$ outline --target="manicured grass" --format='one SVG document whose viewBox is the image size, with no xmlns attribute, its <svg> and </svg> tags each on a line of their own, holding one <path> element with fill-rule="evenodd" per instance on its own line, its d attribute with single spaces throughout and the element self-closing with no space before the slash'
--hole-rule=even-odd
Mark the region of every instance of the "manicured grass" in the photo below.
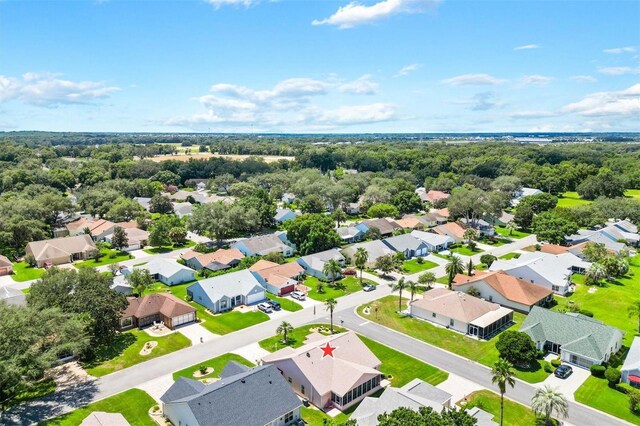
<svg viewBox="0 0 640 426">
<path fill-rule="evenodd" d="M 74 264 L 78 268 L 88 267 L 93 268 L 97 268 L 97 267 L 121 262 L 132 259 L 134 257 L 128 253 L 106 248 L 104 248 L 99 251 L 103 254 L 99 261 L 92 259 L 87 260 Z"/>
<path fill-rule="evenodd" d="M 454 248 L 450 248 L 451 252 L 466 256 L 472 256 L 479 253 L 482 253 L 484 250 L 477 248 L 475 250 L 471 250 L 468 246 L 464 245 L 463 246 L 459 246 Z"/>
<path fill-rule="evenodd" d="M 21 403 L 34 399 L 39 398 L 54 392 L 57 388 L 55 381 L 51 378 L 45 378 L 33 384 L 31 388 L 27 391 L 21 393 L 16 396 L 9 404 L 9 406 L 19 405 Z"/>
<path fill-rule="evenodd" d="M 580 206 L 581 205 L 589 204 L 593 201 L 582 199 L 577 192 L 566 192 L 562 194 L 562 197 L 558 197 L 558 202 L 556 207 L 560 207 L 564 208 Z"/>
<path fill-rule="evenodd" d="M 13 263 L 13 273 L 11 276 L 12 279 L 17 282 L 21 282 L 39 279 L 45 272 L 45 268 L 35 268 L 24 262 Z"/>
<path fill-rule="evenodd" d="M 625 420 L 633 424 L 640 424 L 640 416 L 633 414 L 629 409 L 629 401 L 627 395 L 614 389 L 609 387 L 606 379 L 589 376 L 585 382 L 578 388 L 574 395 L 576 401 Z"/>
<path fill-rule="evenodd" d="M 387 296 L 374 302 L 378 309 L 378 314 L 363 315 L 364 305 L 358 307 L 358 315 L 430 344 L 452 352 L 490 367 L 498 360 L 498 352 L 495 346 L 498 336 L 494 337 L 488 341 L 472 339 L 460 333 L 436 326 L 426 321 L 401 315 L 396 312 L 398 305 L 398 296 Z M 539 361 L 530 370 L 516 369 L 516 377 L 531 383 L 536 383 L 545 379 L 549 374 L 544 371 L 545 361 Z M 525 316 L 514 311 L 515 330 L 524 320 Z"/>
<path fill-rule="evenodd" d="M 146 392 L 134 388 L 111 397 L 93 403 L 85 407 L 77 409 L 67 414 L 42 423 L 47 426 L 76 426 L 81 424 L 83 420 L 93 412 L 99 411 L 113 413 L 121 413 L 132 426 L 156 426 L 156 424 L 151 418 L 148 413 L 149 409 L 157 404 Z"/>
<path fill-rule="evenodd" d="M 633 198 L 637 200 L 640 200 L 640 190 L 638 189 L 630 189 L 624 192 L 625 197 Z"/>
<path fill-rule="evenodd" d="M 305 338 L 311 333 L 310 329 L 318 327 L 329 330 L 329 324 L 311 324 L 295 328 L 287 335 L 287 343 L 282 343 L 282 335 L 275 335 L 259 342 L 260 347 L 270 352 L 273 352 L 285 346 L 289 346 L 293 348 L 297 348 L 303 346 Z M 334 324 L 334 333 L 344 332 L 346 330 Z M 278 325 L 274 325 L 274 333 L 276 329 Z M 327 332 L 322 334 L 328 334 Z"/>
<path fill-rule="evenodd" d="M 173 245 L 162 247 L 156 247 L 148 249 L 143 249 L 144 252 L 152 255 L 157 254 L 167 253 L 172 251 L 189 248 L 195 246 L 196 244 L 194 241 L 188 240 L 185 244 L 181 245 Z"/>
<path fill-rule="evenodd" d="M 447 276 L 443 276 L 436 279 L 436 283 L 444 284 L 447 285 L 448 283 L 448 278 Z"/>
<path fill-rule="evenodd" d="M 507 254 L 500 256 L 499 259 L 503 259 L 507 260 L 512 259 L 516 259 L 520 257 L 522 255 L 519 253 L 507 253 Z"/>
<path fill-rule="evenodd" d="M 298 311 L 303 309 L 302 305 L 301 305 L 290 298 L 282 297 L 277 296 L 267 292 L 267 297 L 271 300 L 275 301 L 280 303 L 282 309 L 288 311 L 293 312 Z"/>
<path fill-rule="evenodd" d="M 515 230 L 511 231 L 508 229 L 504 227 L 500 226 L 496 226 L 495 229 L 497 234 L 498 234 L 504 237 L 516 239 L 520 239 L 525 237 L 531 235 L 530 233 L 518 230 Z"/>
<path fill-rule="evenodd" d="M 571 277 L 571 281 L 576 284 L 585 284 L 585 282 L 586 276 L 583 274 L 573 273 Z"/>
<path fill-rule="evenodd" d="M 537 418 L 529 408 L 523 405 L 505 398 L 504 403 L 504 417 L 503 424 L 507 426 L 519 426 L 524 425 L 531 426 L 536 425 Z M 467 396 L 467 403 L 464 407 L 468 408 L 477 407 L 494 415 L 493 420 L 498 424 L 500 417 L 500 396 L 488 390 L 483 390 L 474 392 Z"/>
<path fill-rule="evenodd" d="M 311 288 L 307 296 L 318 301 L 325 301 L 330 298 L 336 298 L 362 290 L 362 286 L 360 284 L 359 279 L 353 276 L 348 276 L 336 282 L 334 287 L 331 287 L 329 282 L 323 282 L 324 287 L 322 293 L 318 293 L 316 289 L 319 282 L 320 282 L 316 277 L 308 276 L 303 284 Z M 371 281 L 363 280 L 363 283 L 370 283 L 376 285 Z"/>
<path fill-rule="evenodd" d="M 612 282 L 603 282 L 603 286 L 597 286 L 577 285 L 574 293 L 567 297 L 554 297 L 558 303 L 553 309 L 558 310 L 568 309 L 570 301 L 581 309 L 591 311 L 596 319 L 604 322 L 609 325 L 620 329 L 625 332 L 623 344 L 629 347 L 633 339 L 638 333 L 638 319 L 628 318 L 628 309 L 632 302 L 640 299 L 640 254 L 630 259 L 629 274 Z M 579 282 L 583 277 L 574 274 L 574 282 Z M 595 288 L 595 292 L 589 293 L 590 288 Z"/>
<path fill-rule="evenodd" d="M 152 337 L 144 331 L 135 329 L 118 334 L 110 345 L 103 347 L 96 348 L 96 359 L 83 365 L 89 374 L 98 377 L 102 376 L 130 367 L 134 365 L 187 347 L 191 345 L 190 340 L 179 332 L 175 332 L 171 334 L 161 337 Z M 143 348 L 146 342 L 155 341 L 159 343 L 149 355 L 144 356 L 139 353 Z"/>
<path fill-rule="evenodd" d="M 228 353 L 223 355 L 216 357 L 184 369 L 173 373 L 173 379 L 174 381 L 181 377 L 198 380 L 196 379 L 193 374 L 200 369 L 201 366 L 210 367 L 214 369 L 212 373 L 202 378 L 219 378 L 221 372 L 229 361 L 233 361 L 251 367 L 255 365 L 251 362 L 238 354 Z"/>
<path fill-rule="evenodd" d="M 424 259 L 422 263 L 418 263 L 417 259 L 413 258 L 415 259 L 408 260 L 403 263 L 403 268 L 405 272 L 409 274 L 413 274 L 437 267 L 438 264 Z"/>
<path fill-rule="evenodd" d="M 233 311 L 215 315 L 204 314 L 207 316 L 198 316 L 205 321 L 200 323 L 201 325 L 212 333 L 222 335 L 234 332 L 269 320 L 269 316 L 261 311 L 254 311 L 242 313 L 237 311 Z"/>
<path fill-rule="evenodd" d="M 446 260 L 449 260 L 449 256 L 447 255 L 442 254 L 438 253 L 430 253 L 433 255 Z"/>
</svg>

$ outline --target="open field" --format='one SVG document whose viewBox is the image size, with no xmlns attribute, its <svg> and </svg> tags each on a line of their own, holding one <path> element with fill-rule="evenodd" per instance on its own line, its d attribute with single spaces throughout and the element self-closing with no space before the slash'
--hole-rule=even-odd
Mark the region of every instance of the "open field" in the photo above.
<svg viewBox="0 0 640 426">
<path fill-rule="evenodd" d="M 149 158 L 148 159 L 155 162 L 161 162 L 170 160 L 183 161 L 185 162 L 191 159 L 197 159 L 199 160 L 213 158 L 224 158 L 229 160 L 242 161 L 252 157 L 257 158 L 262 158 L 267 163 L 277 162 L 281 160 L 294 161 L 296 157 L 286 156 L 256 155 L 242 155 L 224 154 L 202 153 L 196 152 L 198 153 L 170 155 L 162 155 Z"/>
</svg>

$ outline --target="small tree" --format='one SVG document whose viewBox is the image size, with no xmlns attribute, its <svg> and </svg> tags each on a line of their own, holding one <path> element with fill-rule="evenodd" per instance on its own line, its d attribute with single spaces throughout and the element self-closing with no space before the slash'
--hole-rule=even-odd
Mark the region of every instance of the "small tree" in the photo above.
<svg viewBox="0 0 640 426">
<path fill-rule="evenodd" d="M 283 336 L 282 342 L 286 344 L 288 341 L 288 335 L 292 330 L 293 332 L 293 326 L 289 323 L 285 321 L 284 321 L 276 328 L 276 333 Z"/>
<path fill-rule="evenodd" d="M 473 261 L 470 258 L 469 261 L 467 265 L 467 275 L 471 276 L 473 275 L 474 267 Z"/>
<path fill-rule="evenodd" d="M 499 359 L 494 365 L 492 369 L 492 383 L 498 384 L 500 395 L 500 426 L 503 426 L 504 414 L 504 395 L 506 392 L 506 386 L 508 385 L 514 388 L 515 382 L 515 372 L 512 367 L 511 363 L 503 359 Z"/>
<path fill-rule="evenodd" d="M 128 247 L 129 244 L 128 237 L 125 230 L 121 226 L 116 226 L 114 229 L 112 238 L 111 247 L 120 251 Z"/>
<path fill-rule="evenodd" d="M 115 276 L 120 269 L 120 265 L 117 263 L 113 263 L 107 266 L 112 275 Z"/>
<path fill-rule="evenodd" d="M 173 244 L 177 246 L 181 246 L 185 244 L 187 240 L 187 232 L 185 228 L 181 227 L 175 227 L 170 229 L 169 233 L 169 237 L 173 243 Z"/>
<path fill-rule="evenodd" d="M 482 263 L 488 267 L 486 268 L 489 268 L 493 262 L 497 260 L 496 256 L 489 254 L 485 254 L 480 257 L 481 264 Z"/>
<path fill-rule="evenodd" d="M 24 261 L 31 267 L 35 267 L 37 264 L 37 262 L 34 256 L 30 254 L 29 254 L 24 257 Z"/>
<path fill-rule="evenodd" d="M 472 286 L 467 290 L 467 294 L 474 297 L 481 297 L 481 293 L 480 292 L 476 287 Z"/>
<path fill-rule="evenodd" d="M 324 288 L 325 286 L 323 282 L 319 281 L 318 280 L 318 284 L 316 286 L 316 290 L 318 294 L 322 294 L 325 293 L 325 289 Z"/>
<path fill-rule="evenodd" d="M 568 402 L 566 398 L 563 394 L 547 385 L 542 388 L 537 389 L 532 399 L 531 406 L 533 412 L 538 415 L 543 415 L 545 418 L 545 423 L 547 426 L 551 425 L 551 416 L 554 411 L 560 416 L 567 417 L 569 408 Z"/>
<path fill-rule="evenodd" d="M 392 269 L 393 271 L 394 264 L 392 255 L 385 255 L 378 258 L 375 263 L 375 267 L 381 271 L 382 271 L 383 275 L 384 275 L 388 274 Z"/>
<path fill-rule="evenodd" d="M 600 285 L 602 279 L 606 277 L 606 272 L 602 265 L 597 263 L 593 263 L 587 270 L 585 274 L 587 284 Z"/>
<path fill-rule="evenodd" d="M 498 340 L 495 345 L 501 357 L 516 365 L 524 367 L 528 367 L 531 363 L 535 361 L 537 354 L 537 349 L 535 344 L 531 338 L 525 333 L 517 331 L 507 330 L 500 334 Z"/>
<path fill-rule="evenodd" d="M 341 223 L 345 222 L 347 218 L 346 214 L 342 208 L 339 207 L 333 211 L 333 218 L 336 222 L 337 227 L 340 227 Z"/>
<path fill-rule="evenodd" d="M 398 312 L 402 312 L 402 293 L 404 289 L 408 287 L 408 282 L 406 282 L 404 277 L 401 277 L 397 283 L 393 286 L 393 290 L 398 290 L 399 292 L 398 308 Z"/>
<path fill-rule="evenodd" d="M 517 230 L 517 224 L 513 221 L 508 222 L 505 227 L 508 231 L 509 229 L 509 234 L 507 235 L 511 236 L 514 230 Z"/>
<path fill-rule="evenodd" d="M 463 237 L 466 240 L 470 243 L 478 239 L 478 233 L 475 229 L 471 228 L 467 228 L 464 232 Z"/>
<path fill-rule="evenodd" d="M 431 272 L 424 272 L 418 277 L 418 281 L 423 287 L 430 288 L 436 280 L 435 274 Z"/>
<path fill-rule="evenodd" d="M 96 249 L 98 250 L 94 250 L 91 254 L 92 259 L 96 262 L 99 262 L 102 257 L 103 257 L 103 254 L 100 249 Z"/>
<path fill-rule="evenodd" d="M 354 263 L 356 267 L 360 270 L 360 284 L 363 285 L 363 270 L 365 267 L 368 260 L 368 253 L 366 249 L 360 246 L 356 251 L 354 255 Z"/>
<path fill-rule="evenodd" d="M 334 334 L 333 321 L 333 313 L 335 308 L 337 304 L 337 300 L 333 298 L 330 298 L 325 301 L 325 309 L 329 311 L 330 315 L 330 330 L 331 334 Z"/>
<path fill-rule="evenodd" d="M 336 259 L 331 259 L 326 262 L 323 268 L 323 273 L 330 278 L 332 288 L 335 284 L 335 279 L 339 276 L 342 269 L 340 264 Z"/>
<path fill-rule="evenodd" d="M 149 270 L 142 268 L 136 268 L 126 277 L 127 281 L 133 289 L 133 290 L 140 298 L 146 290 L 154 283 L 154 280 L 149 271 Z"/>
<path fill-rule="evenodd" d="M 612 367 L 608 367 L 605 372 L 605 377 L 608 381 L 610 387 L 613 387 L 620 382 L 621 374 L 621 372 L 617 369 Z"/>
<path fill-rule="evenodd" d="M 410 293 L 410 299 L 411 303 L 414 299 L 414 296 L 415 292 L 421 290 L 423 287 L 420 282 L 415 282 L 411 280 L 407 282 L 407 286 L 409 287 Z"/>
</svg>

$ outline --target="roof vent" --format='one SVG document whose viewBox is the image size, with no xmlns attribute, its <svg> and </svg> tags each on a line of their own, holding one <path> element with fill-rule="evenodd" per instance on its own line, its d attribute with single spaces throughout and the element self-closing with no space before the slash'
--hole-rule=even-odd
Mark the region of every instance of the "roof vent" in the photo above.
<svg viewBox="0 0 640 426">
<path fill-rule="evenodd" d="M 241 379 L 241 383 L 245 383 L 246 382 L 245 379 Z"/>
<path fill-rule="evenodd" d="M 310 353 L 308 352 L 307 351 L 306 356 L 310 358 Z"/>
</svg>

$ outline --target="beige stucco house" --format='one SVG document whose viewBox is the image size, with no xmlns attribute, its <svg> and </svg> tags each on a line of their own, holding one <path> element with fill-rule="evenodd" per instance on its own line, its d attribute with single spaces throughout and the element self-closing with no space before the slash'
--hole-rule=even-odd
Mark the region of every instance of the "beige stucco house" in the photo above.
<svg viewBox="0 0 640 426">
<path fill-rule="evenodd" d="M 34 257 L 38 267 L 50 266 L 70 263 L 77 260 L 84 260 L 90 258 L 97 249 L 97 248 L 90 235 L 80 235 L 72 237 L 57 238 L 53 239 L 31 242 L 26 245 L 26 254 Z"/>
</svg>

